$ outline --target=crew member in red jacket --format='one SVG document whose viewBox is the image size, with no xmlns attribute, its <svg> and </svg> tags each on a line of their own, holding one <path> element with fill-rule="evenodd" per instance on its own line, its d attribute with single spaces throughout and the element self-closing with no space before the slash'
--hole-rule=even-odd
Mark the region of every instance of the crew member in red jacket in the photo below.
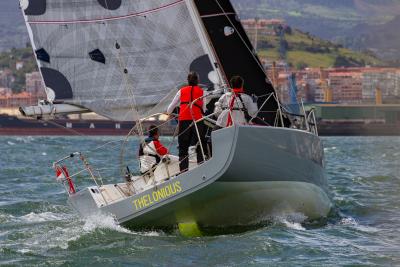
<svg viewBox="0 0 400 267">
<path fill-rule="evenodd" d="M 171 114 L 175 108 L 179 106 L 179 134 L 178 138 L 179 150 L 180 172 L 187 171 L 189 166 L 188 150 L 192 143 L 197 143 L 196 151 L 197 155 L 197 164 L 201 164 L 204 160 L 194 124 L 197 121 L 203 118 L 203 114 L 206 109 L 206 104 L 203 98 L 204 91 L 199 85 L 199 75 L 195 72 L 190 72 L 188 76 L 188 85 L 180 89 L 167 109 L 167 113 Z M 201 143 L 203 148 L 203 152 L 206 153 L 205 126 L 203 120 L 197 123 Z"/>
<path fill-rule="evenodd" d="M 140 172 L 143 174 L 147 172 L 157 165 L 160 161 L 162 156 L 168 154 L 168 149 L 162 145 L 159 139 L 159 134 L 157 126 L 153 125 L 149 127 L 149 136 L 145 140 L 145 142 L 141 144 L 139 150 Z"/>
</svg>

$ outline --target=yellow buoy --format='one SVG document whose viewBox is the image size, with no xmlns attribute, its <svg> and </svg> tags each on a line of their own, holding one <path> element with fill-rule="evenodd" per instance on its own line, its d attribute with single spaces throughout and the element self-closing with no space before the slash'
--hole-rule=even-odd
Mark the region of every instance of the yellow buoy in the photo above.
<svg viewBox="0 0 400 267">
<path fill-rule="evenodd" d="M 182 236 L 190 238 L 196 237 L 200 237 L 203 235 L 197 223 L 195 222 L 190 222 L 188 223 L 179 223 L 178 226 L 179 231 Z"/>
</svg>

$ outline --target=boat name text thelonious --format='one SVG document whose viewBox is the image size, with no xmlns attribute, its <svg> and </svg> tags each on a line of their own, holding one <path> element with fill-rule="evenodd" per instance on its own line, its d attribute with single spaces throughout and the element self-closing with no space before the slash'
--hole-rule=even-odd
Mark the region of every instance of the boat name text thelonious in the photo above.
<svg viewBox="0 0 400 267">
<path fill-rule="evenodd" d="M 176 183 L 170 184 L 155 191 L 154 191 L 150 194 L 146 194 L 137 199 L 134 200 L 133 203 L 137 211 L 138 210 L 139 210 L 149 206 L 153 204 L 168 198 L 182 191 L 182 189 L 180 181 L 177 181 Z"/>
</svg>

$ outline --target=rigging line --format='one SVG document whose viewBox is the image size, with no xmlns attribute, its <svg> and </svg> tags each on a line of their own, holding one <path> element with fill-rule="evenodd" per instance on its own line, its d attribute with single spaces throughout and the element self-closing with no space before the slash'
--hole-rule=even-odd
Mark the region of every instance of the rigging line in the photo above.
<svg viewBox="0 0 400 267">
<path fill-rule="evenodd" d="M 125 150 L 125 145 L 127 142 L 129 138 L 131 133 L 136 129 L 138 130 L 138 134 L 140 139 L 140 143 L 143 145 L 145 142 L 143 134 L 143 130 L 138 109 L 137 110 L 137 105 L 135 96 L 130 85 L 129 77 L 128 76 L 129 72 L 126 68 L 126 65 L 122 58 L 121 59 L 120 53 L 121 47 L 119 47 L 117 55 L 118 55 L 117 59 L 121 69 L 123 70 L 123 79 L 125 80 L 125 84 L 126 84 L 125 88 L 127 92 L 130 97 L 131 110 L 136 113 L 136 123 L 126 137 L 123 144 L 122 145 L 120 156 L 120 168 L 123 176 L 123 165 Z"/>
<path fill-rule="evenodd" d="M 269 83 L 272 84 L 269 78 L 260 62 L 255 55 L 246 42 L 243 37 L 237 29 L 230 18 L 229 17 L 221 5 L 218 0 L 215 0 L 216 3 L 224 14 L 225 14 L 225 16 L 231 25 L 233 27 L 243 43 L 251 54 L 253 58 L 264 74 L 268 80 Z"/>
<path fill-rule="evenodd" d="M 235 15 L 235 13 L 231 12 L 229 13 L 220 13 L 205 15 L 199 16 L 202 18 L 207 18 L 220 16 L 229 15 Z"/>
<path fill-rule="evenodd" d="M 289 75 L 289 70 L 287 62 L 287 54 L 286 56 L 287 51 L 285 51 L 284 62 L 283 68 L 285 73 L 286 73 L 288 81 L 288 89 L 291 94 L 295 94 L 295 84 L 293 83 L 292 76 L 295 73 L 290 73 Z M 280 44 L 284 39 L 285 37 L 285 33 L 283 29 L 282 28 L 279 35 L 280 40 Z M 297 105 L 300 106 L 300 104 L 296 96 L 296 103 L 292 103 Z M 290 103 L 291 101 L 293 99 L 290 99 Z"/>
<path fill-rule="evenodd" d="M 123 139 L 119 139 L 121 140 L 114 141 L 110 141 L 104 144 L 94 148 L 95 149 L 91 149 L 84 152 L 85 153 L 91 153 L 95 151 L 99 150 L 104 147 L 110 144 L 114 143 L 123 142 Z M 116 145 L 115 147 L 117 147 Z"/>
<path fill-rule="evenodd" d="M 174 130 L 173 136 L 171 141 L 168 147 L 168 150 L 171 151 L 172 146 L 174 143 L 176 139 L 177 134 L 178 136 L 179 128 L 179 123 L 178 123 Z"/>
<path fill-rule="evenodd" d="M 128 76 L 130 72 L 126 69 L 126 65 L 120 55 L 120 52 L 121 46 L 119 50 L 118 48 L 118 60 L 120 67 L 123 71 L 123 77 L 125 81 L 126 86 L 125 87 L 126 91 L 130 97 L 131 103 L 130 103 L 132 112 L 135 112 L 137 122 L 134 127 L 138 127 L 139 133 L 143 135 L 143 131 L 141 122 L 140 121 L 140 116 L 139 112 L 137 108 L 137 104 L 136 100 L 135 95 L 130 85 L 130 81 Z"/>
<path fill-rule="evenodd" d="M 130 14 L 119 16 L 101 18 L 91 19 L 72 20 L 68 20 L 62 21 L 62 20 L 36 21 L 27 21 L 27 23 L 32 24 L 69 24 L 90 23 L 94 23 L 110 21 L 125 19 L 133 17 L 136 17 L 143 16 L 163 10 L 180 4 L 184 2 L 184 0 L 179 0 L 172 3 L 159 7 L 148 10 Z"/>
<path fill-rule="evenodd" d="M 272 93 L 266 93 L 268 94 L 260 95 L 261 96 L 255 95 L 259 98 L 263 98 L 264 97 L 271 96 Z"/>
<path fill-rule="evenodd" d="M 178 86 L 177 86 L 173 89 L 164 97 L 150 110 L 146 113 L 146 117 L 147 117 L 155 113 L 163 105 L 165 105 L 165 103 L 168 99 L 170 102 L 174 95 L 185 85 L 185 83 L 186 82 L 182 81 L 178 83 Z"/>
<path fill-rule="evenodd" d="M 123 142 L 120 157 L 120 164 L 121 170 L 123 167 L 123 159 L 125 151 L 124 152 L 125 145 L 128 141 L 129 138 L 132 134 L 137 128 L 136 124 L 130 131 L 127 135 Z M 138 133 L 140 140 L 141 145 L 145 145 L 144 134 L 150 132 L 147 130 L 143 130 L 143 128 L 141 128 L 141 132 Z M 176 93 L 173 89 L 169 94 L 160 101 L 152 110 L 156 109 L 163 102 L 172 95 Z M 169 119 L 164 122 L 156 127 L 158 129 L 165 125 L 174 119 Z M 173 139 L 168 148 L 170 152 L 170 150 L 173 143 L 174 139 Z M 174 136 L 176 135 L 177 129 L 177 127 L 174 132 Z M 139 122 L 140 126 L 142 126 L 141 121 L 142 120 L 137 121 Z M 151 112 L 149 110 L 148 114 Z M 148 117 L 152 115 L 147 116 Z"/>
<path fill-rule="evenodd" d="M 212 61 L 212 56 L 214 56 L 216 62 L 211 62 L 213 66 L 213 70 L 215 70 L 221 80 L 220 82 L 220 86 L 223 87 L 227 84 L 229 84 L 228 78 L 222 65 L 211 39 L 202 19 L 201 18 L 198 8 L 197 8 L 195 3 L 193 0 L 191 1 L 194 6 L 195 7 L 189 7 L 192 9 L 196 16 L 200 18 L 198 22 L 199 25 L 200 23 L 200 30 L 202 33 L 199 37 L 201 42 L 201 36 L 203 36 L 208 44 L 208 49 L 205 49 L 206 54 L 210 54 L 206 51 L 210 49 L 211 55 L 208 55 L 209 60 Z M 196 23 L 195 21 L 192 17 L 192 21 L 195 25 Z M 196 24 L 195 27 L 196 29 Z"/>
</svg>

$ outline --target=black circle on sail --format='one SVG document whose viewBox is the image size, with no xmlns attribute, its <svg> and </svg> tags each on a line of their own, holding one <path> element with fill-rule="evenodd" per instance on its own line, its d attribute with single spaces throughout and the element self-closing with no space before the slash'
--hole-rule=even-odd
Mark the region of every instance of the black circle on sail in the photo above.
<svg viewBox="0 0 400 267">
<path fill-rule="evenodd" d="M 121 5 L 122 4 L 122 0 L 98 0 L 99 4 L 103 7 L 110 10 L 114 10 L 118 9 Z"/>
</svg>

